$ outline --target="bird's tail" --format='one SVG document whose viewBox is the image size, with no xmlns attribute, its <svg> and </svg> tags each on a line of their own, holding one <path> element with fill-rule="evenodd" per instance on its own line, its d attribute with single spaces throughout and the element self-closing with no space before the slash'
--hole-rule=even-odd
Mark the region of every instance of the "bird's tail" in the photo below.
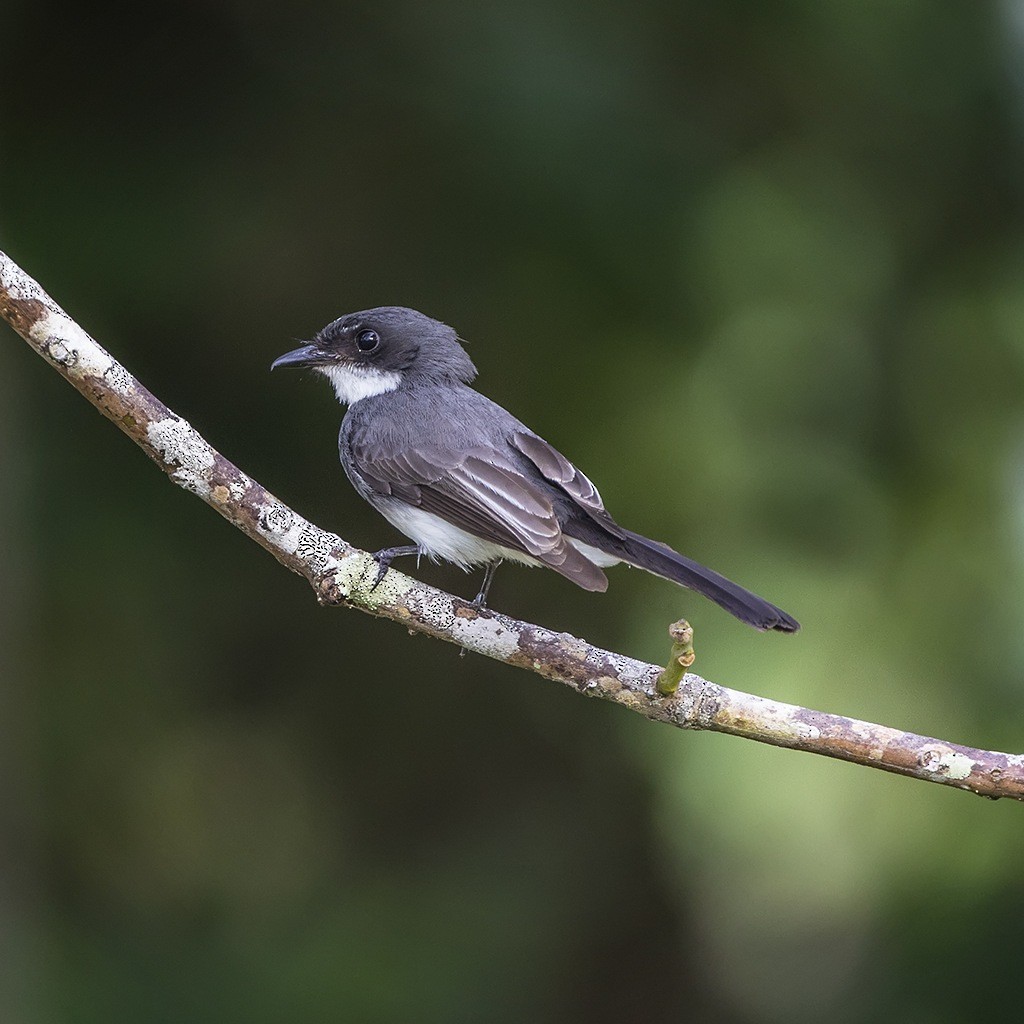
<svg viewBox="0 0 1024 1024">
<path fill-rule="evenodd" d="M 619 536 L 615 537 L 606 535 L 595 545 L 596 536 L 587 529 L 588 536 L 578 538 L 624 561 L 702 594 L 742 621 L 760 630 L 775 630 L 788 633 L 797 632 L 800 623 L 784 611 L 714 571 L 680 554 L 669 547 L 616 525 Z"/>
</svg>

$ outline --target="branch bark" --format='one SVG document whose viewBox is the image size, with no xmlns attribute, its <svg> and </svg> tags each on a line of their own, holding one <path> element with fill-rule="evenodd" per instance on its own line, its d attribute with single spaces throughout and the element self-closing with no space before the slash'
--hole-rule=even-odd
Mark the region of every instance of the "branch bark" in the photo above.
<svg viewBox="0 0 1024 1024">
<path fill-rule="evenodd" d="M 0 251 L 0 315 L 47 362 L 136 443 L 178 485 L 196 495 L 288 568 L 307 579 L 321 603 L 355 608 L 572 687 L 586 695 L 612 701 L 652 720 L 688 729 L 705 729 L 828 756 L 988 796 L 1024 799 L 1024 755 L 987 751 L 758 697 L 686 673 L 674 695 L 657 692 L 663 668 L 595 647 L 584 640 L 483 609 L 391 569 L 376 590 L 369 590 L 378 568 L 372 556 L 304 519 L 213 448 L 189 423 L 169 409 L 63 311 L 32 278 Z"/>
</svg>

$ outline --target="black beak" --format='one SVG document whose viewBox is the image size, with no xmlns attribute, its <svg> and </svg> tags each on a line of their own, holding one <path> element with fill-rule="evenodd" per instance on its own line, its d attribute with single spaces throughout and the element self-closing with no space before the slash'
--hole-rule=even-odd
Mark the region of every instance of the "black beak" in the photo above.
<svg viewBox="0 0 1024 1024">
<path fill-rule="evenodd" d="M 328 360 L 324 353 L 314 344 L 308 344 L 278 357 L 271 365 L 271 370 L 283 367 L 290 367 L 295 368 L 310 367 L 325 364 Z"/>
</svg>

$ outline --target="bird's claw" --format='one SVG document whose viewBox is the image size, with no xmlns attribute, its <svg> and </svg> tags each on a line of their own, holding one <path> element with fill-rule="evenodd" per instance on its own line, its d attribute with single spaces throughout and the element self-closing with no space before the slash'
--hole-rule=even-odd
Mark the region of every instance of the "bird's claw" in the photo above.
<svg viewBox="0 0 1024 1024">
<path fill-rule="evenodd" d="M 370 592 L 374 591 L 386 575 L 390 566 L 390 560 L 377 558 L 378 564 L 378 569 L 374 580 L 370 587 Z"/>
<path fill-rule="evenodd" d="M 420 548 L 415 545 L 409 545 L 382 549 L 374 553 L 373 557 L 378 562 L 378 572 L 370 588 L 371 593 L 379 585 L 387 573 L 392 561 L 397 557 L 411 555 L 420 553 Z"/>
<path fill-rule="evenodd" d="M 503 559 L 497 559 L 487 565 L 480 590 L 472 602 L 472 606 L 478 611 L 486 610 L 486 601 L 493 578 L 497 568 L 501 563 Z"/>
</svg>

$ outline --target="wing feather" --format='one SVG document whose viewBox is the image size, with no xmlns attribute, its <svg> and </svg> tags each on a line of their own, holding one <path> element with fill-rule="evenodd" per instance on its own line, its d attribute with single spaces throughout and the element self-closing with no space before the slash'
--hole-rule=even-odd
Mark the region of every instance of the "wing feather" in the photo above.
<svg viewBox="0 0 1024 1024">
<path fill-rule="evenodd" d="M 490 447 L 472 449 L 456 457 L 427 447 L 395 449 L 380 445 L 368 446 L 355 441 L 349 448 L 355 468 L 366 485 L 375 493 L 398 497 L 488 541 L 528 554 L 588 589 L 603 590 L 608 584 L 603 572 L 576 549 L 562 533 L 550 494 L 517 466 L 512 451 L 507 454 Z"/>
<path fill-rule="evenodd" d="M 519 431 L 512 436 L 511 444 L 527 458 L 549 482 L 561 490 L 585 513 L 599 525 L 614 536 L 622 538 L 623 532 L 607 512 L 597 488 L 588 477 L 551 445 L 535 434 Z"/>
</svg>

